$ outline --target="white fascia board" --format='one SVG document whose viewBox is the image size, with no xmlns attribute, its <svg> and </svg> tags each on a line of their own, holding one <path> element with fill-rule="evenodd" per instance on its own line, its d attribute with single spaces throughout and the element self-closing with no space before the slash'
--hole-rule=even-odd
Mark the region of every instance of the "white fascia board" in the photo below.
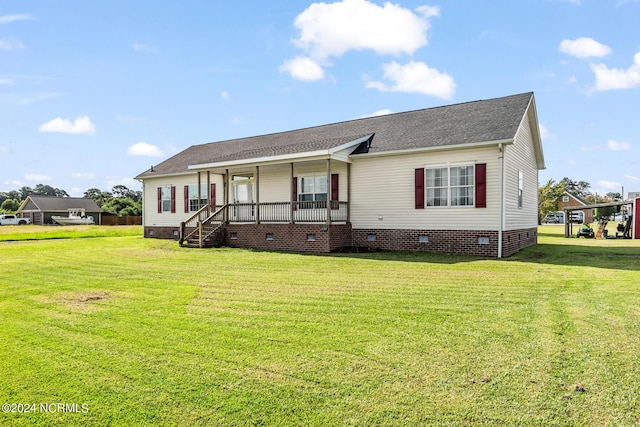
<svg viewBox="0 0 640 427">
<path fill-rule="evenodd" d="M 155 179 L 169 177 L 183 176 L 188 175 L 192 175 L 192 173 L 188 172 L 178 172 L 174 173 L 164 174 L 158 172 L 156 176 L 137 177 L 133 179 L 135 179 L 144 182 L 144 180 Z M 155 171 L 152 173 L 156 173 Z"/>
<path fill-rule="evenodd" d="M 203 164 L 192 165 L 188 166 L 188 170 L 223 168 L 237 166 L 242 166 L 254 164 L 263 165 L 270 164 L 287 163 L 293 160 L 320 160 L 332 158 L 334 154 L 345 149 L 359 144 L 369 139 L 371 135 L 366 136 L 326 150 L 321 150 L 264 157 L 244 159 L 222 162 L 218 162 Z"/>
<path fill-rule="evenodd" d="M 360 158 L 378 157 L 398 155 L 420 153 L 424 152 L 443 151 L 457 150 L 466 149 L 488 147 L 488 146 L 509 145 L 514 143 L 514 139 L 507 139 L 503 140 L 482 142 L 442 146 L 420 148 L 418 149 L 410 149 L 390 151 L 375 153 L 364 153 L 351 156 L 353 159 Z"/>
</svg>

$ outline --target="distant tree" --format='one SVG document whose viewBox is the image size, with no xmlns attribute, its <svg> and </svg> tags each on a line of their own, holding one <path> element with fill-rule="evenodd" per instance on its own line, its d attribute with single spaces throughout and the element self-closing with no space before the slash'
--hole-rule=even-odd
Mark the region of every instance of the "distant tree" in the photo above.
<svg viewBox="0 0 640 427">
<path fill-rule="evenodd" d="M 622 201 L 622 196 L 620 193 L 616 192 L 610 192 L 605 195 L 613 201 Z"/>
<path fill-rule="evenodd" d="M 134 216 L 141 215 L 142 211 L 142 206 L 141 202 L 136 202 L 129 198 L 118 197 L 114 197 L 109 200 L 101 206 L 104 211 L 115 215 L 122 216 L 132 215 Z"/>
<path fill-rule="evenodd" d="M 562 197 L 566 190 L 563 182 L 557 183 L 551 178 L 549 181 L 538 189 L 538 220 L 539 224 L 543 222 L 541 221 L 550 213 L 558 210 L 562 199 Z"/>
<path fill-rule="evenodd" d="M 31 187 L 23 186 L 18 190 L 20 194 L 19 200 L 25 200 L 28 196 L 33 195 L 34 192 L 32 188 Z"/>
<path fill-rule="evenodd" d="M 5 192 L 0 192 L 0 206 L 6 200 L 10 198 L 8 194 Z"/>
<path fill-rule="evenodd" d="M 112 192 L 115 197 L 124 198 L 128 198 L 134 201 L 140 201 L 142 196 L 142 192 L 138 191 L 134 191 L 123 185 L 117 185 L 112 188 Z"/>
<path fill-rule="evenodd" d="M 85 198 L 89 198 L 93 200 L 99 207 L 103 205 L 113 198 L 113 194 L 101 190 L 96 188 L 91 188 L 86 190 L 83 196 Z"/>
<path fill-rule="evenodd" d="M 17 200 L 13 199 L 5 199 L 0 206 L 0 210 L 11 212 L 13 212 L 17 211 L 20 206 L 21 202 Z"/>
<path fill-rule="evenodd" d="M 62 197 L 69 197 L 69 194 L 65 190 L 42 184 L 37 184 L 33 190 L 33 195 L 43 196 Z"/>
<path fill-rule="evenodd" d="M 577 196 L 582 198 L 586 198 L 589 194 L 590 184 L 585 181 L 575 181 L 565 177 L 559 183 L 564 185 L 565 191 L 569 192 Z"/>
</svg>

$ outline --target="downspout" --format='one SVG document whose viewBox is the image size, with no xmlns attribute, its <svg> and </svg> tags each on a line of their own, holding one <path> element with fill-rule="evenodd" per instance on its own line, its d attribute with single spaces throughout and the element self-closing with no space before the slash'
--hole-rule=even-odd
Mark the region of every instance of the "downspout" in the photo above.
<svg viewBox="0 0 640 427">
<path fill-rule="evenodd" d="M 504 218 L 504 154 L 505 148 L 502 143 L 499 143 L 498 146 L 500 154 L 500 180 L 499 203 L 499 218 L 498 241 L 498 252 L 497 257 L 502 259 L 503 247 L 503 240 Z"/>
</svg>

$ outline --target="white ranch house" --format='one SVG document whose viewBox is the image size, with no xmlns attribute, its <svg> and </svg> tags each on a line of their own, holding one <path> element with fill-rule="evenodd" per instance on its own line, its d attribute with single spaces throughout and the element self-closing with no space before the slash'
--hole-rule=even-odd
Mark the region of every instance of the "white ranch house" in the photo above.
<svg viewBox="0 0 640 427">
<path fill-rule="evenodd" d="M 145 237 L 173 238 L 188 246 L 225 246 L 297 251 L 329 252 L 345 247 L 361 247 L 386 250 L 432 251 L 505 257 L 537 242 L 537 197 L 538 171 L 545 167 L 533 92 L 504 97 L 354 120 L 291 131 L 192 146 L 137 176 L 144 186 L 143 223 Z"/>
</svg>

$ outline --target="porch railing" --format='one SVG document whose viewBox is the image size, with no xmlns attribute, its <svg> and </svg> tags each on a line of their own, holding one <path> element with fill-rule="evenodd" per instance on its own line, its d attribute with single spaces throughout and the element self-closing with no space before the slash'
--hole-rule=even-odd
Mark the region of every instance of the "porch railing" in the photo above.
<svg viewBox="0 0 640 427">
<path fill-rule="evenodd" d="M 296 201 L 292 202 L 268 202 L 256 204 L 254 203 L 234 203 L 228 205 L 229 222 L 248 222 L 275 223 L 323 223 L 327 221 L 327 201 Z M 338 201 L 330 201 L 330 213 L 332 222 L 347 222 L 349 202 Z"/>
<path fill-rule="evenodd" d="M 347 222 L 349 203 L 341 201 L 328 201 L 330 209 L 327 209 L 327 201 L 295 201 L 293 202 L 239 203 L 228 204 L 218 207 L 214 211 L 210 205 L 205 205 L 180 224 L 180 232 L 179 241 L 180 245 L 194 236 L 198 235 L 200 247 L 204 240 L 215 232 L 227 222 L 240 223 L 251 223 L 255 222 L 268 223 L 327 223 L 327 213 L 330 212 L 331 221 L 336 223 Z"/>
</svg>

